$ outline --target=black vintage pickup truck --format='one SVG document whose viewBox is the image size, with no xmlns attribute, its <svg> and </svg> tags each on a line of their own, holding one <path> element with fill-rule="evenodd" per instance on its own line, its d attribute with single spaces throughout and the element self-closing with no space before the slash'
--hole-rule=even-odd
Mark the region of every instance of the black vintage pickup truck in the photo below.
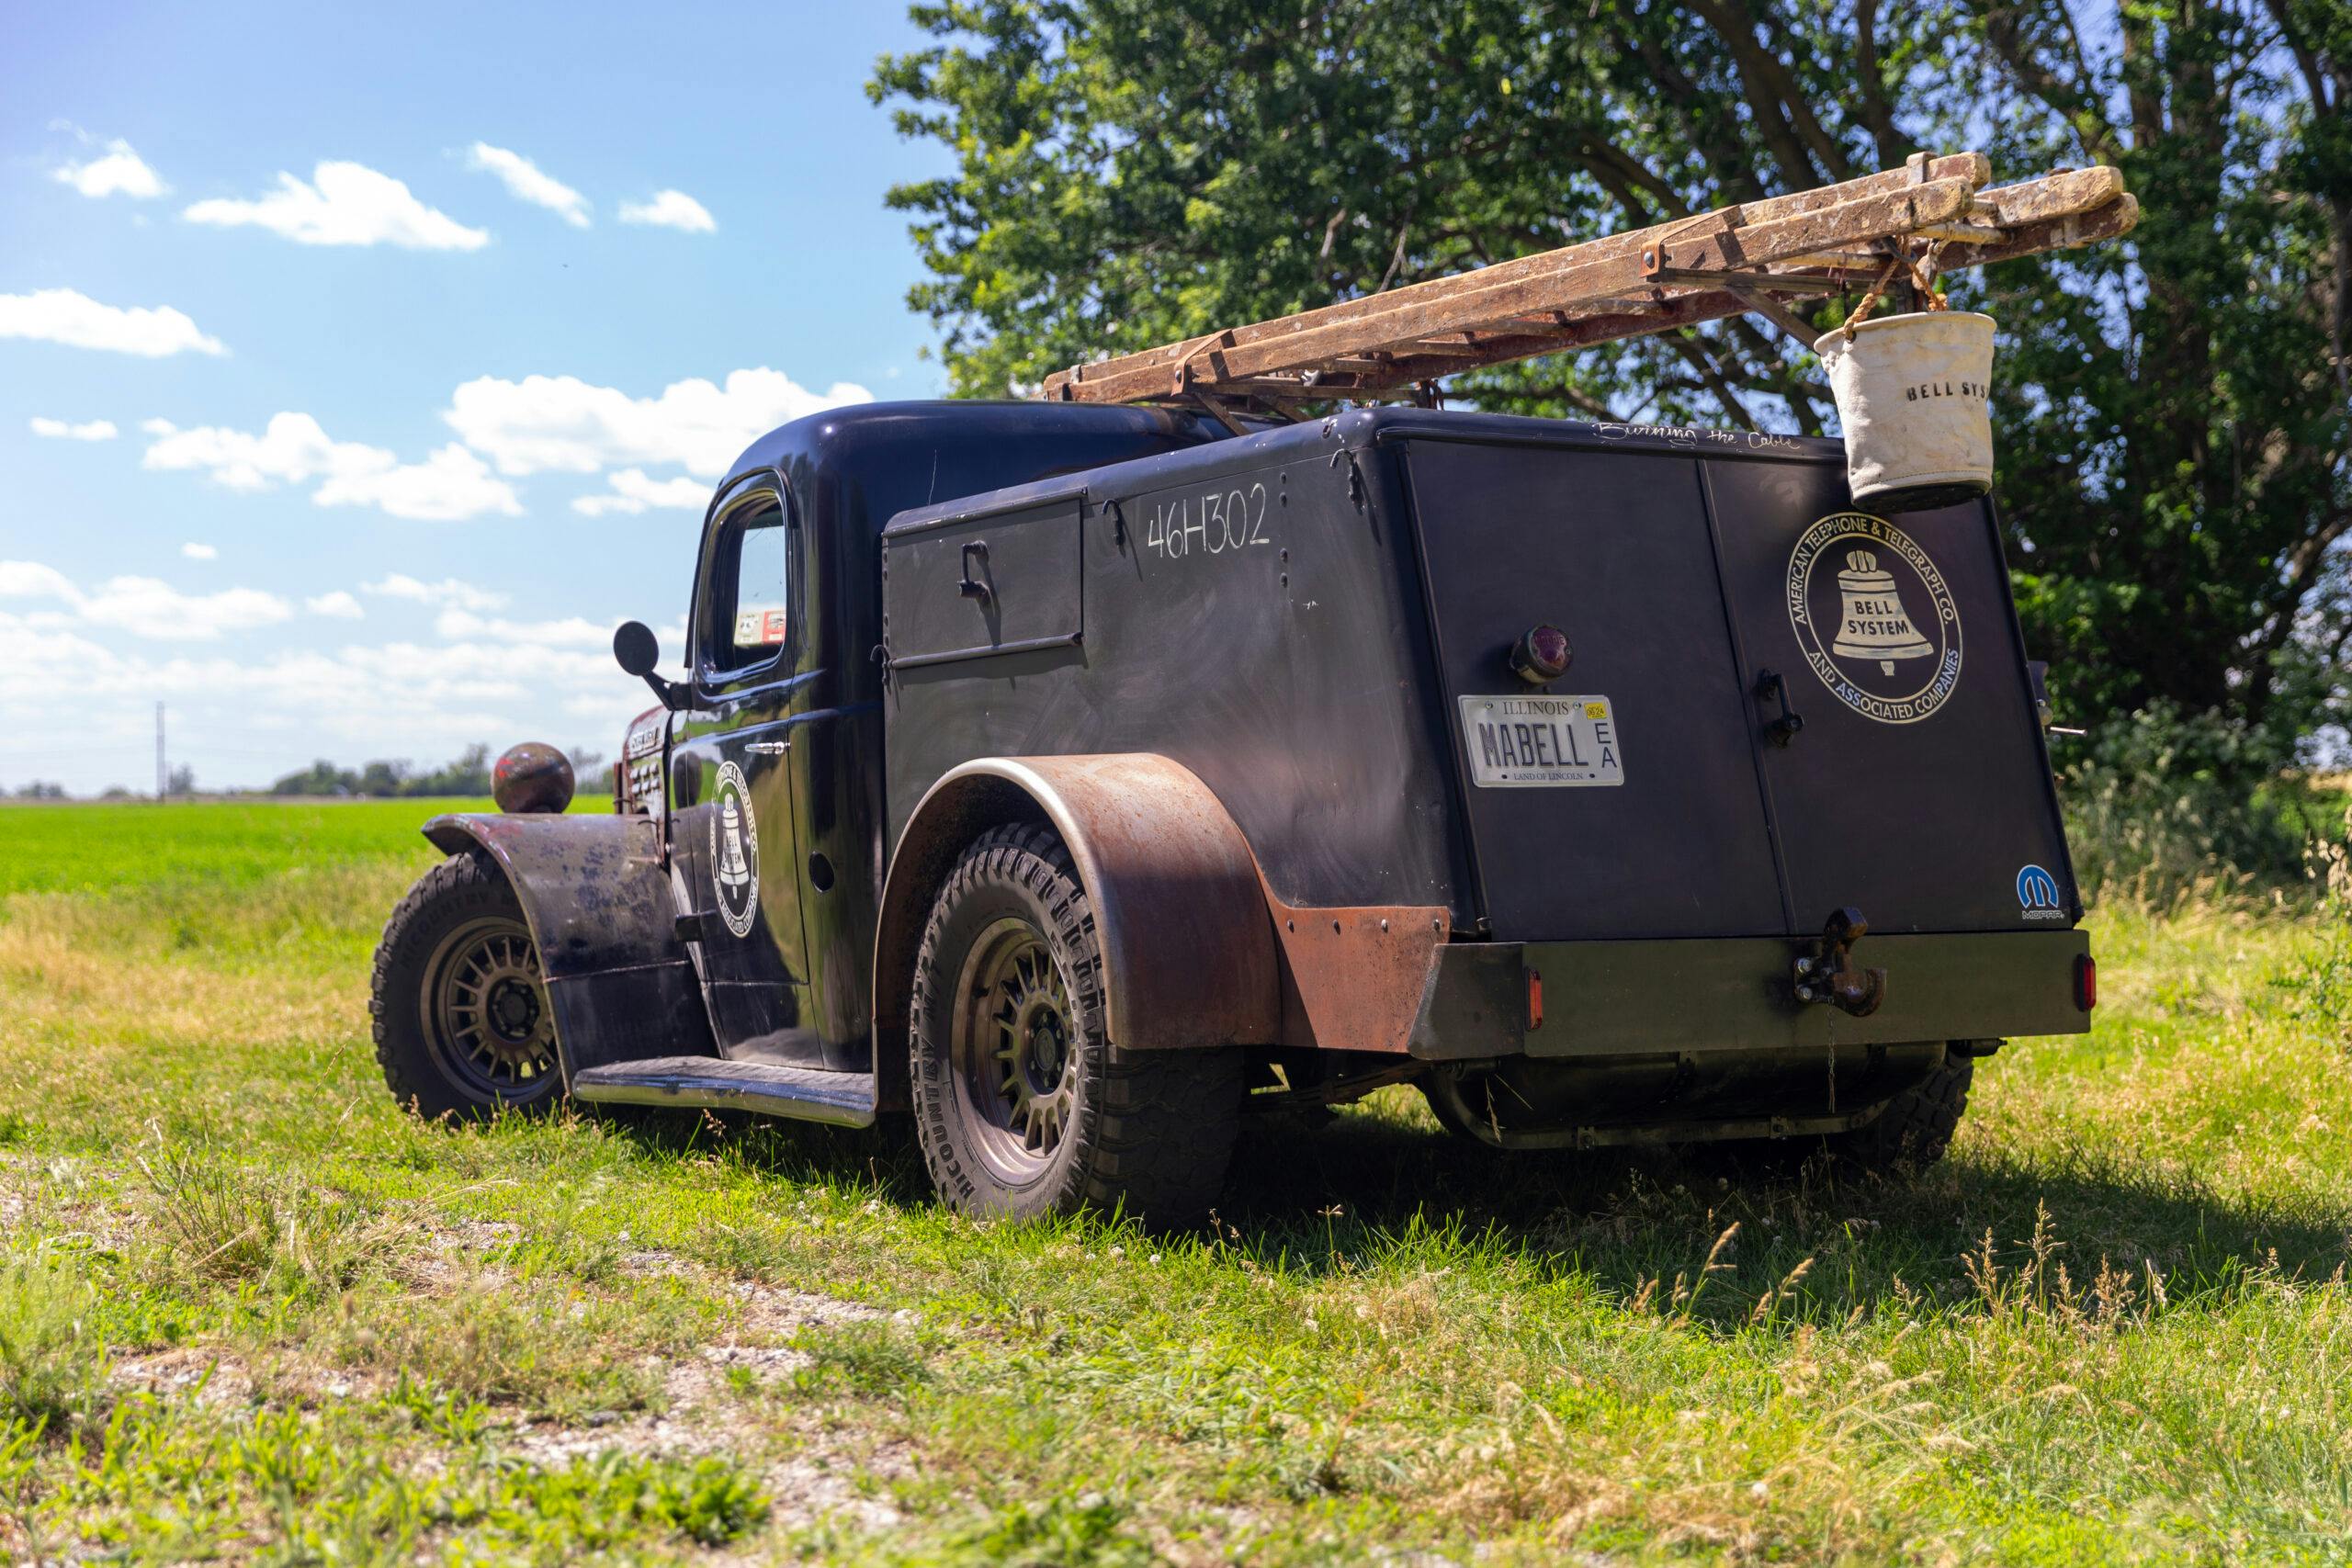
<svg viewBox="0 0 2352 1568">
<path fill-rule="evenodd" d="M 578 1100 L 733 1108 L 853 1125 L 909 1111 L 941 1195 L 970 1213 L 1024 1214 L 1112 1204 L 1171 1221 L 1213 1201 L 1243 1116 L 1415 1083 L 1446 1128 L 1503 1149 L 1722 1139 L 1809 1139 L 1864 1164 L 1935 1158 L 1962 1111 L 1974 1066 L 2007 1036 L 2086 1030 L 2097 985 L 1990 501 L 1882 518 L 1853 507 L 1837 444 L 1735 433 L 1385 408 L 1263 426 L 1156 407 L 947 402 L 867 406 L 805 418 L 753 444 L 717 491 L 700 533 L 684 682 L 661 677 L 651 633 L 624 626 L 616 653 L 661 699 L 628 733 L 611 815 L 451 815 L 425 829 L 447 855 L 393 915 L 376 963 L 375 1041 L 390 1089 L 429 1115 Z"/>
</svg>

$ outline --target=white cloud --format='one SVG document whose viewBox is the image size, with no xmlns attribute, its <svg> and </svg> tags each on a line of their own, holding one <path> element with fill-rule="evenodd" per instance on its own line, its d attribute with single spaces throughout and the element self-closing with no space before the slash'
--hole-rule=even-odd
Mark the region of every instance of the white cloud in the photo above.
<svg viewBox="0 0 2352 1568">
<path fill-rule="evenodd" d="M 643 688 L 615 667 L 606 650 L 483 640 L 293 648 L 266 652 L 224 644 L 218 652 L 143 651 L 114 636 L 90 637 L 49 627 L 0 609 L 0 722 L 27 729 L 71 730 L 85 740 L 143 741 L 152 736 L 153 702 L 170 701 L 175 756 L 190 759 L 209 782 L 263 784 L 322 754 L 348 764 L 386 756 L 435 764 L 477 740 L 499 750 L 525 739 L 615 747 L 631 716 L 645 705 Z M 65 765 L 69 786 L 92 792 L 108 783 L 130 781 L 142 752 L 94 750 L 88 761 Z M 214 739 L 237 750 L 209 766 L 205 748 Z"/>
<path fill-rule="evenodd" d="M 452 443 L 434 452 L 422 463 L 402 465 L 390 450 L 332 439 L 311 415 L 282 412 L 258 434 L 220 427 L 177 428 L 165 420 L 149 420 L 141 428 L 157 438 L 142 456 L 142 468 L 167 470 L 202 469 L 223 487 L 245 492 L 320 479 L 311 500 L 322 506 L 359 505 L 379 507 L 391 516 L 422 521 L 460 521 L 491 513 L 519 516 L 523 509 L 513 486 L 492 476 L 482 459 Z"/>
<path fill-rule="evenodd" d="M 314 491 L 313 500 L 320 505 L 376 505 L 392 516 L 421 521 L 461 521 L 493 512 L 509 516 L 522 515 L 523 508 L 511 484 L 492 475 L 488 467 L 479 457 L 453 442 L 431 453 L 424 463 L 394 466 L 390 468 L 334 475 Z"/>
<path fill-rule="evenodd" d="M 29 427 L 35 434 L 47 438 L 92 442 L 114 439 L 119 434 L 118 428 L 110 422 L 103 419 L 74 423 L 52 418 L 35 416 L 29 420 Z"/>
<path fill-rule="evenodd" d="M 459 639 L 489 637 L 545 647 L 573 646 L 609 649 L 616 622 L 600 623 L 575 616 L 538 622 L 521 622 L 502 618 L 486 618 L 460 607 L 444 608 L 435 619 L 435 631 L 444 638 Z"/>
<path fill-rule="evenodd" d="M 21 338 L 157 358 L 190 350 L 216 355 L 227 352 L 220 341 L 201 333 L 188 316 L 170 307 L 124 308 L 106 306 L 71 288 L 51 288 L 26 294 L 0 294 L 0 338 Z"/>
<path fill-rule="evenodd" d="M 640 468 L 631 468 L 609 475 L 610 493 L 578 497 L 571 503 L 574 511 L 593 516 L 615 513 L 637 514 L 654 507 L 702 513 L 710 502 L 711 491 L 706 482 L 687 476 L 655 481 Z"/>
<path fill-rule="evenodd" d="M 52 177 L 93 199 L 120 193 L 140 200 L 164 196 L 169 188 L 125 140 L 118 138 L 107 142 L 106 153 L 93 159 L 65 163 L 52 172 Z"/>
<path fill-rule="evenodd" d="M 141 457 L 142 468 L 162 470 L 205 469 L 217 483 L 239 491 L 263 491 L 278 482 L 300 483 L 316 477 L 380 471 L 397 465 L 392 452 L 359 444 L 333 442 L 313 416 L 283 411 L 272 417 L 259 435 L 227 428 L 209 426 L 182 430 L 163 420 L 148 420 L 141 428 L 157 438 Z"/>
<path fill-rule="evenodd" d="M 707 209 L 693 197 L 676 189 L 664 189 L 656 193 L 649 203 L 623 202 L 618 209 L 618 217 L 623 223 L 673 228 L 686 232 L 708 232 L 715 230 L 715 220 Z"/>
<path fill-rule="evenodd" d="M 362 585 L 362 592 L 373 595 L 481 612 L 503 609 L 510 600 L 506 593 L 482 589 L 452 577 L 432 584 L 401 573 L 393 573 L 378 581 Z"/>
<path fill-rule="evenodd" d="M 590 226 L 590 206 L 583 195 L 544 173 L 531 160 L 516 152 L 478 141 L 469 151 L 467 165 L 470 170 L 495 174 L 514 198 L 554 211 L 574 228 L 585 229 Z"/>
<path fill-rule="evenodd" d="M 36 562 L 15 560 L 0 560 L 0 598 L 30 597 L 73 598 L 76 592 L 70 581 L 55 570 Z"/>
<path fill-rule="evenodd" d="M 209 544 L 195 542 L 184 543 L 181 548 L 182 557 L 196 560 L 211 560 L 218 558 L 218 549 Z"/>
<path fill-rule="evenodd" d="M 77 623 L 111 628 L 156 640 L 211 640 L 226 631 L 274 624 L 290 617 L 291 608 L 277 595 L 252 589 L 232 589 L 208 594 L 185 594 L 156 579 L 130 576 L 113 577 L 92 591 L 84 591 L 56 570 L 29 561 L 0 561 L 0 598 L 35 598 L 61 602 L 65 613 L 39 613 L 17 619 L 21 625 L 47 630 Z"/>
<path fill-rule="evenodd" d="M 78 792 L 94 793 L 110 784 L 141 784 L 152 746 L 154 702 L 169 702 L 175 761 L 188 761 L 209 785 L 263 784 L 322 755 L 347 765 L 383 757 L 435 765 L 476 741 L 498 750 L 526 739 L 615 750 L 628 720 L 647 705 L 643 687 L 619 671 L 608 655 L 609 628 L 583 620 L 489 619 L 504 597 L 460 581 L 390 578 L 352 593 L 331 592 L 288 605 L 182 595 L 177 608 L 140 579 L 120 580 L 85 595 L 55 569 L 22 560 L 0 562 L 0 733 L 72 733 L 79 744 L 74 755 L 42 770 Z M 440 634 L 420 626 L 378 643 L 357 641 L 376 617 L 352 615 L 371 594 L 455 609 L 474 601 L 473 619 L 451 619 Z M 145 618 L 137 629 L 161 638 L 217 626 L 219 637 L 196 646 L 143 640 L 100 618 L 135 612 Z M 8 784 L 24 782 L 24 763 L 0 759 Z M 673 650 L 681 639 L 673 625 L 662 636 Z M 237 636 L 240 615 L 257 629 Z"/>
<path fill-rule="evenodd" d="M 616 464 L 675 464 L 714 479 L 755 437 L 786 422 L 829 408 L 871 400 L 872 394 L 860 385 L 838 381 L 821 394 L 802 387 L 779 371 L 763 367 L 732 371 L 722 387 L 698 378 L 671 384 L 657 398 L 634 399 L 617 389 L 595 386 L 571 377 L 530 376 L 519 382 L 486 376 L 458 386 L 444 417 L 466 444 L 489 457 L 502 473 L 520 476 L 544 471 L 590 473 Z"/>
<path fill-rule="evenodd" d="M 227 227 L 254 225 L 301 243 L 322 245 L 367 245 L 389 243 L 413 249 L 472 251 L 489 243 L 489 231 L 466 226 L 418 200 L 402 181 L 353 162 L 323 161 L 315 165 L 312 184 L 280 172 L 277 188 L 254 200 L 218 198 L 197 202 L 185 209 L 183 216 L 193 222 Z"/>
</svg>

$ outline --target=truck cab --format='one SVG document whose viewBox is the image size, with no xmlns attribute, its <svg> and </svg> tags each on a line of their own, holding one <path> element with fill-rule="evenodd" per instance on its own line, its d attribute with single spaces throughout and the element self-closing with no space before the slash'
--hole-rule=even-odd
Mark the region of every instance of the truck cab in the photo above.
<svg viewBox="0 0 2352 1568">
<path fill-rule="evenodd" d="M 1777 1137 L 1882 1167 L 1940 1155 L 1977 1066 L 2007 1036 L 2085 1030 L 2097 985 L 1990 499 L 1886 516 L 1853 505 L 1837 444 L 1736 433 L 1381 408 L 1284 423 L 1131 405 L 874 404 L 805 418 L 752 444 L 714 494 L 696 548 L 683 680 L 658 675 L 651 633 L 624 626 L 616 653 L 659 699 L 627 732 L 608 817 L 526 811 L 437 818 L 425 831 L 448 854 L 396 913 L 378 958 L 377 1047 L 394 1093 L 437 1115 L 580 1100 L 719 1107 L 857 1125 L 908 1112 L 943 1198 L 967 1212 L 1023 1214 L 1114 1205 L 1174 1221 L 1212 1202 L 1242 1117 L 1415 1083 L 1449 1131 L 1500 1149 Z"/>
</svg>

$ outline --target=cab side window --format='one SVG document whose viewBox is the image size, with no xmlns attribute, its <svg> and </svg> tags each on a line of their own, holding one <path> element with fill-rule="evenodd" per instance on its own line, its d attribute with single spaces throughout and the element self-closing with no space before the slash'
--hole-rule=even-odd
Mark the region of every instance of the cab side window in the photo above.
<svg viewBox="0 0 2352 1568">
<path fill-rule="evenodd" d="M 699 641 L 707 671 L 722 677 L 769 663 L 778 656 L 789 640 L 792 574 L 791 536 L 786 513 L 773 495 L 746 502 L 724 522 L 713 553 Z"/>
</svg>

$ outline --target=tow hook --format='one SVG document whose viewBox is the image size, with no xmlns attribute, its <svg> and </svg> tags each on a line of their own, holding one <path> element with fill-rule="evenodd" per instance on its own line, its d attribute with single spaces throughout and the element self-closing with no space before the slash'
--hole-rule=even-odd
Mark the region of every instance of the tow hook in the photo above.
<svg viewBox="0 0 2352 1568">
<path fill-rule="evenodd" d="M 1801 1002 L 1827 1004 L 1858 1018 L 1872 1014 L 1885 999 L 1888 972 L 1882 968 L 1860 969 L 1852 964 L 1852 948 L 1868 933 L 1868 921 L 1859 908 L 1849 907 L 1833 910 L 1812 953 L 1795 958 L 1792 972 L 1794 994 Z"/>
</svg>

